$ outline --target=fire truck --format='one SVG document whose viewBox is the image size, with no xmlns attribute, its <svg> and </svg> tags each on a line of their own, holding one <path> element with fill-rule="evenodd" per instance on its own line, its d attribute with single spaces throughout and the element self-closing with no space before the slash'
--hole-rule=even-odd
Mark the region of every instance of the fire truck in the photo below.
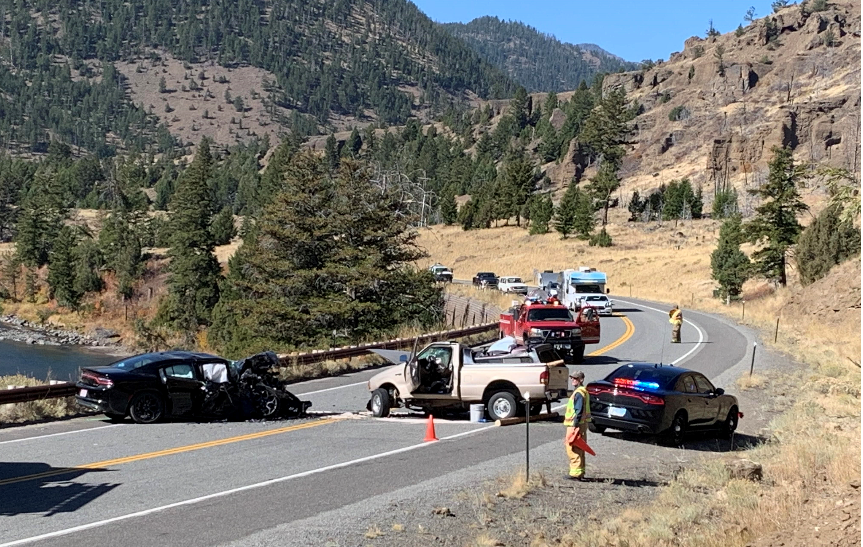
<svg viewBox="0 0 863 547">
<path fill-rule="evenodd" d="M 536 344 L 545 343 L 552 344 L 555 349 L 567 363 L 579 363 L 583 361 L 586 344 L 598 344 L 600 340 L 600 326 L 599 315 L 594 308 L 586 307 L 576 312 L 570 310 L 554 298 L 547 300 L 535 300 L 527 299 L 524 303 L 515 305 L 500 315 L 500 338 L 511 336 L 519 343 L 529 347 Z"/>
</svg>

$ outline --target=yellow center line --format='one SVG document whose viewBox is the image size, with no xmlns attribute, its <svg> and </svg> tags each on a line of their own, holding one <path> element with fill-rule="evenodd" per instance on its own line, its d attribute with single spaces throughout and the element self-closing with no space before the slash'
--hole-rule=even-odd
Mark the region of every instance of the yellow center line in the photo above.
<svg viewBox="0 0 863 547">
<path fill-rule="evenodd" d="M 615 314 L 616 317 L 620 317 L 623 321 L 625 323 L 626 329 L 623 335 L 612 343 L 587 355 L 589 356 L 599 356 L 619 346 L 625 342 L 634 334 L 635 330 L 634 324 L 631 321 L 627 316 L 619 314 Z"/>
<path fill-rule="evenodd" d="M 324 418 L 317 421 L 243 435 L 168 449 L 97 462 L 71 467 L 54 469 L 46 472 L 0 480 L 0 486 L 42 478 L 72 473 L 80 471 L 98 469 L 160 457 L 188 452 L 266 437 L 270 436 L 334 423 L 339 420 L 332 418 Z"/>
</svg>

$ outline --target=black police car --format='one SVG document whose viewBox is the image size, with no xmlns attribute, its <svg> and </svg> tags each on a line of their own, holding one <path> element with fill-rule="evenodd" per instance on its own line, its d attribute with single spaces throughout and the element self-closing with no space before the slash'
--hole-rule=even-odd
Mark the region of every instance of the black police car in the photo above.
<svg viewBox="0 0 863 547">
<path fill-rule="evenodd" d="M 647 363 L 634 363 L 621 366 L 603 380 L 589 383 L 587 387 L 590 397 L 592 420 L 589 430 L 601 433 L 607 428 L 663 435 L 670 444 L 680 444 L 688 430 L 703 429 L 716 429 L 724 435 L 730 435 L 736 430 L 741 414 L 736 397 L 726 394 L 722 388 L 716 388 L 703 374 L 680 367 Z"/>
</svg>

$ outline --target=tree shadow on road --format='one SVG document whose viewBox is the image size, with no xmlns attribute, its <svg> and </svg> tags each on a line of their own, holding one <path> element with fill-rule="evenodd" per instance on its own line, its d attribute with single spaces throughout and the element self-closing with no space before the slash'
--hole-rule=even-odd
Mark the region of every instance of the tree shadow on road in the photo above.
<svg viewBox="0 0 863 547">
<path fill-rule="evenodd" d="M 72 481 L 86 473 L 103 472 L 109 471 L 103 468 L 91 469 L 53 467 L 46 463 L 34 462 L 0 462 L 0 504 L 0 516 L 13 516 L 21 514 L 42 514 L 46 516 L 76 511 L 92 501 L 116 488 L 119 483 L 81 483 Z"/>
</svg>

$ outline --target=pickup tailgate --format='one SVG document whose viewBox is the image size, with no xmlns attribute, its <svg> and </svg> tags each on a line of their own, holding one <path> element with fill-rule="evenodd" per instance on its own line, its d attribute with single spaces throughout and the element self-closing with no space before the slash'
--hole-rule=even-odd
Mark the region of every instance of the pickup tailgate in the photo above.
<svg viewBox="0 0 863 547">
<path fill-rule="evenodd" d="M 547 389 L 548 391 L 567 390 L 568 388 L 569 369 L 565 364 L 557 365 L 553 365 L 549 364 L 548 369 L 549 375 Z"/>
</svg>

